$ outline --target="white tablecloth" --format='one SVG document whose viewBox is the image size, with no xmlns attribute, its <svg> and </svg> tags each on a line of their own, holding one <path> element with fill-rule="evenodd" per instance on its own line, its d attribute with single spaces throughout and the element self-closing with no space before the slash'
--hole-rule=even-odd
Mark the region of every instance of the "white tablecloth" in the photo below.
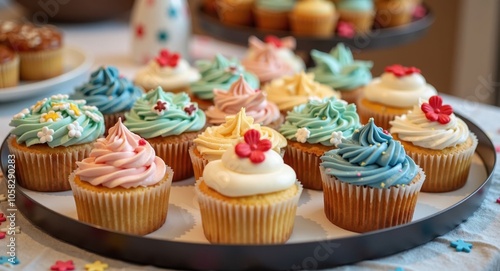
<svg viewBox="0 0 500 271">
<path fill-rule="evenodd" d="M 466 221 L 447 234 L 419 247 L 385 258 L 362 262 L 352 265 L 331 269 L 334 270 L 379 270 L 383 271 L 394 270 L 399 267 L 409 270 L 500 270 L 500 205 L 494 202 L 500 195 L 500 169 L 496 167 L 494 180 L 485 200 L 477 212 Z M 150 266 L 139 266 L 108 258 L 82 250 L 73 245 L 65 243 L 53 238 L 31 224 L 18 212 L 16 223 L 21 226 L 21 233 L 17 235 L 17 252 L 20 263 L 11 270 L 50 270 L 50 266 L 59 260 L 73 260 L 76 270 L 84 270 L 85 264 L 99 260 L 108 264 L 110 270 L 161 270 Z M 128 54 L 129 42 L 129 33 L 127 23 L 114 21 L 82 25 L 62 26 L 68 45 L 79 47 L 94 58 L 93 68 L 103 65 L 116 65 L 125 76 L 133 76 L 138 67 L 133 64 Z M 474 103 L 446 95 L 445 100 L 454 106 L 455 110 L 477 123 L 493 140 L 496 144 L 500 144 L 500 108 Z M 29 99 L 0 104 L 0 138 L 4 139 L 9 130 L 8 123 L 12 115 L 36 101 L 40 97 L 33 97 Z M 194 57 L 201 57 L 209 55 L 223 46 L 225 54 L 241 55 L 243 49 L 231 45 L 208 41 L 204 38 L 197 38 L 192 49 Z M 458 239 L 463 239 L 474 246 L 470 253 L 456 252 L 449 243 Z M 5 255 L 8 241 L 0 239 L 0 256 Z M 54 93 L 69 93 L 73 89 L 53 89 Z M 0 193 L 5 193 L 5 185 L 0 185 Z M 4 201 L 0 206 L 3 211 L 7 207 Z M 0 270 L 9 270 L 8 267 L 0 266 Z"/>
</svg>

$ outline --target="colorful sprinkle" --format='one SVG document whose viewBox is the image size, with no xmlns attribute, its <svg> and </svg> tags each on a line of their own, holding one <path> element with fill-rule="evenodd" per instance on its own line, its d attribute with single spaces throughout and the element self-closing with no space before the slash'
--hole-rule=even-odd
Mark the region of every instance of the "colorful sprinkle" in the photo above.
<svg viewBox="0 0 500 271">
<path fill-rule="evenodd" d="M 457 251 L 461 252 L 460 251 L 469 253 L 471 250 L 473 246 L 471 243 L 468 243 L 464 241 L 461 239 L 460 239 L 456 241 L 452 241 L 450 244 L 450 246 L 456 248 L 456 252 Z"/>
<path fill-rule="evenodd" d="M 194 105 L 196 104 L 191 103 L 189 104 L 184 107 L 184 111 L 190 116 L 192 116 L 197 109 L 198 108 Z"/>
<path fill-rule="evenodd" d="M 55 264 L 50 267 L 50 270 L 59 271 L 64 271 L 73 270 L 75 269 L 74 264 L 72 260 L 65 261 L 61 261 L 57 260 Z"/>
<path fill-rule="evenodd" d="M 108 264 L 104 263 L 100 261 L 96 261 L 92 263 L 90 263 L 85 265 L 85 269 L 88 271 L 103 271 L 107 269 L 108 268 Z"/>
<path fill-rule="evenodd" d="M 145 139 L 143 138 L 141 138 L 138 142 L 140 146 L 145 146 L 147 143 Z"/>
<path fill-rule="evenodd" d="M 356 174 L 359 178 L 361 175 L 361 173 L 359 172 Z"/>
<path fill-rule="evenodd" d="M 153 104 L 152 111 L 159 115 L 159 116 L 164 114 L 165 112 L 169 110 L 169 106 L 168 102 L 164 101 L 160 99 L 159 98 L 154 106 Z"/>
</svg>

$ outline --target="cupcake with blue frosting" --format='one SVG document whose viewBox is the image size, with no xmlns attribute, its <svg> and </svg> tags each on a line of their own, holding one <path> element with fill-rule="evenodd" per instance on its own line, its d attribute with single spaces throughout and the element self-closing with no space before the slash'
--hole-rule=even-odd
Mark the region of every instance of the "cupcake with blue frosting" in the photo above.
<svg viewBox="0 0 500 271">
<path fill-rule="evenodd" d="M 321 158 L 320 170 L 323 183 L 324 199 L 324 210 L 327 217 L 332 223 L 342 228 L 356 232 L 366 232 L 408 223 L 412 220 L 418 196 L 425 179 L 425 175 L 423 171 L 406 153 L 401 143 L 397 141 L 385 130 L 375 125 L 373 117 L 368 123 L 354 133 L 350 139 L 341 141 L 337 149 L 326 152 Z"/>
<path fill-rule="evenodd" d="M 142 89 L 131 82 L 131 81 L 124 77 L 120 76 L 118 69 L 112 66 L 102 66 L 93 72 L 87 82 L 81 86 L 77 87 L 74 94 L 70 97 L 73 99 L 79 99 L 86 100 L 86 104 L 88 105 L 97 107 L 104 116 L 104 120 L 106 127 L 105 131 L 108 131 L 110 127 L 113 127 L 119 118 L 124 119 L 125 112 L 129 111 L 135 102 L 143 93 Z"/>
</svg>

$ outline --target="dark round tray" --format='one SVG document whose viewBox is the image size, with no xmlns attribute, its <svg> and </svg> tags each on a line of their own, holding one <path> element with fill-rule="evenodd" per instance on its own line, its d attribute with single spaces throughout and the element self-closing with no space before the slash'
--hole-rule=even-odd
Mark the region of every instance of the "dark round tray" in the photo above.
<svg viewBox="0 0 500 271">
<path fill-rule="evenodd" d="M 438 236 L 445 234 L 467 219 L 481 204 L 491 183 L 494 168 L 496 161 L 496 152 L 493 144 L 485 133 L 473 123 L 463 117 L 459 116 L 466 122 L 472 132 L 477 136 L 479 142 L 476 152 L 482 160 L 488 176 L 475 191 L 454 205 L 427 217 L 399 226 L 348 237 L 318 241 L 275 245 L 227 245 L 180 242 L 149 238 L 106 230 L 57 213 L 32 199 L 19 188 L 16 192 L 16 206 L 32 224 L 54 237 L 84 249 L 104 256 L 140 264 L 177 269 L 218 270 L 279 270 L 316 269 L 329 268 L 365 260 L 388 256 L 426 243 Z M 2 171 L 6 177 L 9 151 L 5 139 L 0 150 L 0 160 Z"/>
<path fill-rule="evenodd" d="M 425 34 L 434 21 L 434 16 L 429 7 L 425 5 L 427 12 L 425 16 L 406 25 L 398 27 L 380 28 L 375 28 L 370 32 L 366 34 L 357 35 L 353 38 L 345 38 L 334 36 L 327 38 L 300 36 L 295 36 L 297 43 L 296 51 L 304 51 L 308 52 L 313 49 L 324 51 L 328 51 L 338 43 L 343 43 L 354 49 L 363 50 L 370 49 L 394 47 L 415 41 Z M 290 31 L 265 31 L 252 27 L 227 25 L 222 23 L 216 16 L 206 13 L 200 6 L 195 11 L 197 25 L 208 35 L 217 39 L 245 46 L 247 46 L 249 36 L 254 35 L 262 40 L 268 35 L 273 35 L 281 37 L 290 36 L 294 36 Z"/>
</svg>

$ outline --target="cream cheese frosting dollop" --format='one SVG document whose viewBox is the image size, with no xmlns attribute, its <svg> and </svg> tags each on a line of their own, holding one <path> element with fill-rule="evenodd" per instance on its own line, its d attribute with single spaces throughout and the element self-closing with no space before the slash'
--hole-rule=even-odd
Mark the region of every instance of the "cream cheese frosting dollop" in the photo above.
<svg viewBox="0 0 500 271">
<path fill-rule="evenodd" d="M 400 108 L 411 107 L 415 105 L 419 102 L 419 98 L 427 99 L 432 96 L 437 94 L 436 90 L 432 85 L 428 84 L 423 76 L 419 72 L 415 72 L 408 74 L 398 76 L 391 72 L 386 71 L 378 78 L 373 79 L 365 88 L 364 93 L 365 97 L 370 101 L 379 103 L 388 106 L 396 107 Z"/>
<path fill-rule="evenodd" d="M 166 170 L 166 166 L 163 160 L 155 155 L 155 151 L 148 142 L 137 135 L 129 131 L 120 120 L 110 129 L 107 137 L 98 139 L 93 148 L 89 157 L 80 162 L 77 162 L 78 167 L 74 174 L 79 177 L 81 181 L 87 182 L 95 186 L 101 185 L 109 188 L 120 187 L 128 188 L 141 186 L 144 187 L 154 185 L 159 182 L 164 178 Z"/>
<path fill-rule="evenodd" d="M 427 119 L 426 115 L 421 109 L 422 103 L 428 103 L 428 100 L 420 99 L 419 104 L 414 106 L 413 109 L 406 114 L 397 117 L 392 121 L 390 122 L 391 126 L 390 132 L 398 135 L 399 139 L 404 141 L 413 143 L 414 145 L 429 149 L 441 150 L 450 147 L 463 143 L 468 139 L 470 132 L 467 125 L 453 113 L 449 116 L 450 120 L 449 122 L 445 124 Z"/>
</svg>

